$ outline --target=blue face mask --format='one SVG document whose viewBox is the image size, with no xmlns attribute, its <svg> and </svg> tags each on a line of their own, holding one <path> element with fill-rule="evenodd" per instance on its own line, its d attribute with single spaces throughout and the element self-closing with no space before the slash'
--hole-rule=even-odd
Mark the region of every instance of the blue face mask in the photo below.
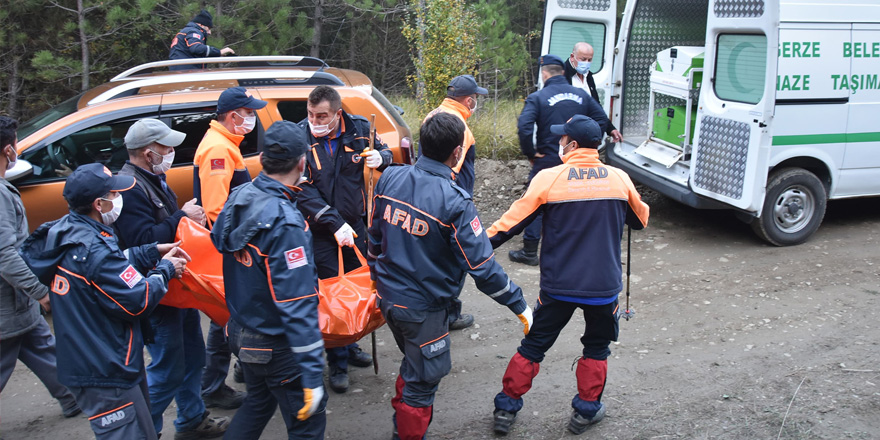
<svg viewBox="0 0 880 440">
<path fill-rule="evenodd" d="M 586 75 L 590 68 L 591 62 L 587 61 L 577 61 L 576 71 L 580 74 L 582 75 Z"/>
</svg>

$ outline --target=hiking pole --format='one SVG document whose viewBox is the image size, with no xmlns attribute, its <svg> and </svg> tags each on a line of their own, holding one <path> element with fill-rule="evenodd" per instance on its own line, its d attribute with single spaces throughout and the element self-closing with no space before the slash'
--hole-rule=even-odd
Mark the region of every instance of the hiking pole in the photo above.
<svg viewBox="0 0 880 440">
<path fill-rule="evenodd" d="M 628 321 L 630 319 L 634 316 L 635 312 L 632 308 L 631 310 L 629 303 L 630 299 L 630 289 L 631 267 L 631 227 L 627 224 L 627 260 L 626 283 L 626 307 L 623 313 L 623 318 Z"/>
<path fill-rule="evenodd" d="M 372 220 L 373 197 L 374 189 L 373 185 L 374 169 L 370 167 L 369 171 L 368 194 L 367 207 L 368 225 L 370 225 Z M 378 368 L 377 341 L 374 330 L 371 334 L 371 344 L 373 364 L 374 374 L 378 375 L 379 367 Z M 376 115 L 371 113 L 370 120 L 369 150 L 372 151 L 375 147 L 376 126 L 375 123 Z"/>
</svg>

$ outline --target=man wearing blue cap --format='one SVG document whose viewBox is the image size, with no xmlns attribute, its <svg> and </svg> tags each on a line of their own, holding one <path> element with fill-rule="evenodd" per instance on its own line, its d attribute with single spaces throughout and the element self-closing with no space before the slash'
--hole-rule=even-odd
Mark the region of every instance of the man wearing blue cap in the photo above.
<svg viewBox="0 0 880 440">
<path fill-rule="evenodd" d="M 541 254 L 540 295 L 535 310 L 533 326 L 510 361 L 502 381 L 503 389 L 495 398 L 494 429 L 497 434 L 506 435 L 523 405 L 522 397 L 531 387 L 546 352 L 550 349 L 576 309 L 582 310 L 586 322 L 582 338 L 583 357 L 578 360 L 576 374 L 578 392 L 572 400 L 573 411 L 567 429 L 578 435 L 605 416 L 605 406 L 600 401 L 605 385 L 610 342 L 618 339 L 618 295 L 622 288 L 621 251 L 620 246 L 625 224 L 637 230 L 648 226 L 649 206 L 643 203 L 627 173 L 599 162 L 598 151 L 603 131 L 597 122 L 584 115 L 575 115 L 567 123 L 549 126 L 550 133 L 561 137 L 556 149 L 564 164 L 537 172 L 524 196 L 512 204 L 508 211 L 487 230 L 492 246 L 497 247 L 523 230 L 530 221 L 544 212 L 544 244 Z"/>
<path fill-rule="evenodd" d="M 150 244 L 130 248 L 124 253 L 119 247 L 112 227 L 123 207 L 122 193 L 136 185 L 132 176 L 115 176 L 103 165 L 95 163 L 78 167 L 67 180 L 63 192 L 71 212 L 59 220 L 41 225 L 22 246 L 22 255 L 43 284 L 50 286 L 52 307 L 57 338 L 58 377 L 59 381 L 70 389 L 82 409 L 88 417 L 97 439 L 158 438 L 151 418 L 143 355 L 143 343 L 140 320 L 150 314 L 165 294 L 170 279 L 181 274 L 189 257 L 175 244 Z"/>
<path fill-rule="evenodd" d="M 221 49 L 207 45 L 207 38 L 211 33 L 211 29 L 214 27 L 212 14 L 203 8 L 182 30 L 175 35 L 171 43 L 169 53 L 169 59 L 172 60 L 223 56 L 228 55 L 234 55 L 234 50 L 228 47 Z M 204 67 L 204 65 L 189 64 L 187 65 L 170 66 L 168 70 L 182 70 L 199 69 Z"/>
<path fill-rule="evenodd" d="M 251 180 L 239 147 L 246 135 L 256 127 L 258 117 L 254 111 L 264 108 L 268 102 L 254 98 L 244 87 L 231 87 L 220 94 L 217 106 L 217 121 L 212 121 L 194 156 L 194 195 L 200 205 L 204 208 L 209 226 L 216 220 L 232 189 Z M 206 344 L 206 367 L 202 380 L 202 395 L 207 407 L 218 407 L 224 409 L 234 409 L 240 407 L 245 395 L 225 384 L 231 358 L 227 340 L 221 327 L 211 321 Z"/>
<path fill-rule="evenodd" d="M 587 115 L 594 120 L 605 130 L 610 123 L 603 109 L 584 90 L 570 86 L 564 76 L 563 61 L 555 55 L 544 55 L 539 58 L 539 64 L 544 85 L 542 89 L 529 95 L 526 100 L 518 121 L 518 132 L 521 150 L 533 166 L 529 178 L 530 182 L 539 171 L 561 164 L 561 159 L 557 153 L 559 136 L 550 132 L 551 125 L 564 123 L 576 114 Z M 541 236 L 542 218 L 539 214 L 524 231 L 522 249 L 508 252 L 510 260 L 532 266 L 538 266 L 538 247 Z M 534 126 L 537 125 L 537 146 L 533 140 Z"/>
<path fill-rule="evenodd" d="M 305 220 L 297 207 L 298 184 L 305 168 L 305 154 L 309 147 L 304 130 L 292 122 L 279 120 L 267 130 L 260 160 L 263 170 L 252 182 L 243 185 L 231 194 L 211 233 L 212 242 L 223 255 L 223 270 L 227 304 L 231 315 L 227 327 L 231 348 L 241 360 L 248 395 L 227 431 L 226 438 L 239 440 L 258 439 L 279 405 L 290 439 L 320 439 L 324 438 L 326 397 L 323 385 L 323 341 L 318 324 L 317 270 L 314 259 L 311 234 Z"/>
</svg>

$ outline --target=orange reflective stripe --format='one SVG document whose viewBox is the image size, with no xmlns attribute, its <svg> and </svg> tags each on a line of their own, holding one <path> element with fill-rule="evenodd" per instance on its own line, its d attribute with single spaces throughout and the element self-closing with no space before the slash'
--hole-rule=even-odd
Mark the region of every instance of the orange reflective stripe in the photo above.
<svg viewBox="0 0 880 440">
<path fill-rule="evenodd" d="M 454 231 L 454 235 L 456 242 L 470 269 L 474 270 L 478 268 L 490 260 L 495 256 L 494 252 L 484 261 L 476 265 L 472 265 L 466 253 L 460 243 L 458 239 L 457 228 L 455 228 L 455 225 L 451 225 Z"/>
<path fill-rule="evenodd" d="M 315 296 L 319 295 L 318 294 L 317 287 L 314 294 L 307 295 L 300 297 L 283 300 L 279 300 L 277 299 L 272 281 L 271 272 L 267 258 L 265 261 L 268 283 L 273 301 L 280 303 L 295 301 Z"/>
<path fill-rule="evenodd" d="M 420 345 L 420 347 L 423 347 L 439 340 L 447 336 L 449 334 L 448 332 L 443 335 L 433 340 L 432 340 Z"/>
<path fill-rule="evenodd" d="M 312 151 L 315 162 L 318 170 L 320 171 L 322 168 L 320 160 L 317 153 L 317 149 L 313 146 Z"/>
<path fill-rule="evenodd" d="M 124 307 L 117 301 L 113 297 L 108 294 L 96 284 L 93 284 L 96 289 L 97 289 L 106 296 L 112 301 L 116 304 L 124 311 L 130 315 L 137 316 L 141 314 L 148 308 L 149 294 L 149 285 L 147 282 L 146 284 L 145 305 L 143 309 L 137 313 L 133 313 L 128 310 Z"/>
<path fill-rule="evenodd" d="M 133 338 L 133 330 L 130 325 L 129 331 L 130 335 L 129 339 L 128 348 L 128 349 L 126 357 L 125 365 L 128 365 L 129 363 L 132 346 Z"/>
<path fill-rule="evenodd" d="M 129 403 L 108 411 L 88 418 L 88 420 L 92 420 L 103 416 L 120 410 L 129 406 L 133 405 L 133 402 L 129 402 Z"/>
<path fill-rule="evenodd" d="M 58 269 L 63 271 L 68 274 L 80 279 L 88 285 L 92 285 L 91 284 L 85 277 L 75 273 L 63 267 L 59 266 L 58 265 Z"/>
<path fill-rule="evenodd" d="M 398 203 L 402 204 L 430 218 L 438 223 L 443 226 L 448 228 L 450 226 L 444 223 L 437 218 L 420 209 L 417 208 L 412 205 L 394 198 L 383 195 L 379 195 L 375 198 L 383 198 Z"/>
</svg>

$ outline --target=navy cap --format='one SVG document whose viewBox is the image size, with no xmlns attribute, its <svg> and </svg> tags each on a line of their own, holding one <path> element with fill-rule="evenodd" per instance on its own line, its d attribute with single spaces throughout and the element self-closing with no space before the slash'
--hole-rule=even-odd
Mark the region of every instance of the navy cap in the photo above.
<svg viewBox="0 0 880 440">
<path fill-rule="evenodd" d="M 562 59 L 557 56 L 549 54 L 539 56 L 539 68 L 548 65 L 554 65 L 564 66 Z"/>
<path fill-rule="evenodd" d="M 579 147 L 589 147 L 602 139 L 602 131 L 598 123 L 590 117 L 578 114 L 569 119 L 565 124 L 551 125 L 550 132 L 555 135 L 567 135 L 577 142 Z"/>
<path fill-rule="evenodd" d="M 296 159 L 305 154 L 309 147 L 305 130 L 295 123 L 288 121 L 279 121 L 274 123 L 266 130 L 264 138 L 264 147 L 262 152 L 263 156 L 280 160 Z M 281 149 L 275 151 L 271 151 L 265 147 L 276 145 Z"/>
<path fill-rule="evenodd" d="M 267 102 L 255 98 L 242 87 L 233 87 L 222 92 L 218 100 L 217 109 L 217 113 L 223 113 L 240 108 L 246 108 L 254 110 L 264 108 L 267 104 Z"/>
<path fill-rule="evenodd" d="M 135 178 L 131 176 L 113 175 L 109 169 L 100 163 L 93 163 L 79 166 L 67 179 L 63 191 L 63 196 L 71 207 L 84 206 L 105 195 L 110 192 L 118 192 L 130 189 L 135 186 Z"/>
<path fill-rule="evenodd" d="M 461 75 L 452 79 L 447 89 L 447 96 L 452 97 L 456 97 L 467 96 L 475 94 L 482 95 L 488 95 L 488 90 L 485 88 L 479 87 L 475 79 L 472 75 Z"/>
<path fill-rule="evenodd" d="M 201 24 L 209 28 L 213 28 L 213 19 L 211 14 L 207 10 L 203 9 L 190 21 L 196 23 Z"/>
</svg>

